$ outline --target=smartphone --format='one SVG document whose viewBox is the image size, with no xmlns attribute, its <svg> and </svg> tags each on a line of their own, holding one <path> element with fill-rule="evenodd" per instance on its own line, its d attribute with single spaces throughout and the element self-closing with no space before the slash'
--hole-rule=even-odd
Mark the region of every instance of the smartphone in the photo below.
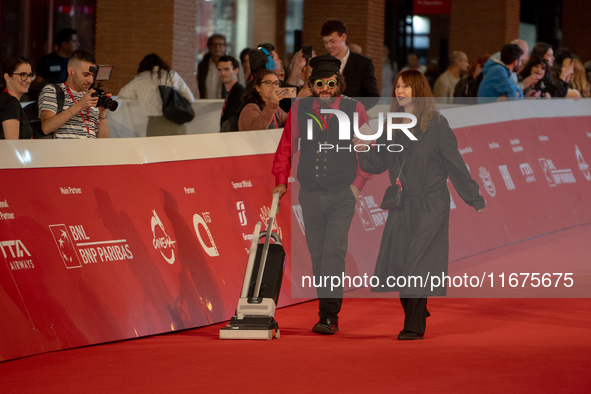
<svg viewBox="0 0 591 394">
<path fill-rule="evenodd" d="M 297 88 L 295 87 L 287 87 L 283 88 L 279 88 L 276 90 L 281 91 L 285 90 L 286 92 L 284 98 L 293 98 L 297 97 Z"/>
<path fill-rule="evenodd" d="M 302 54 L 303 56 L 306 60 L 306 65 L 308 65 L 308 62 L 312 55 L 312 46 L 302 46 Z"/>
</svg>

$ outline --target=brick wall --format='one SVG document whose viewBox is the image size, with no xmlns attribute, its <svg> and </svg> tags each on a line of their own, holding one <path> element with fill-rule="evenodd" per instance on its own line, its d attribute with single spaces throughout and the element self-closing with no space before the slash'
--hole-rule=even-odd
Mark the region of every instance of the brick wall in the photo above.
<svg viewBox="0 0 591 394">
<path fill-rule="evenodd" d="M 104 84 L 107 91 L 116 94 L 120 88 L 129 82 L 137 72 L 138 65 L 144 56 L 150 53 L 156 53 L 172 66 L 185 80 L 195 94 L 196 89 L 195 72 L 196 42 L 196 2 L 189 0 L 176 0 L 167 2 L 158 0 L 97 0 L 96 17 L 96 44 L 95 56 L 99 64 L 112 64 L 114 68 L 111 80 Z"/>
<path fill-rule="evenodd" d="M 591 2 L 587 1 L 573 0 L 563 0 L 562 11 L 562 28 L 563 38 L 562 45 L 568 48 L 573 53 L 579 56 L 583 62 L 591 60 L 591 47 L 588 42 L 590 29 L 589 18 L 591 14 Z"/>
<path fill-rule="evenodd" d="M 499 51 L 507 43 L 517 38 L 519 32 L 520 0 L 491 0 L 485 1 L 463 0 L 453 0 L 450 19 L 450 51 L 459 50 L 465 52 L 470 60 L 485 53 L 492 54 Z"/>
<path fill-rule="evenodd" d="M 384 55 L 384 22 L 385 0 L 369 0 L 365 1 L 351 0 L 326 0 L 319 3 L 308 0 L 304 4 L 303 45 L 312 45 L 317 55 L 327 53 L 320 33 L 322 25 L 326 20 L 334 18 L 342 20 L 347 27 L 347 42 L 359 44 L 363 50 L 363 55 L 372 59 L 375 67 L 375 75 L 378 82 L 378 86 L 381 90 L 382 59 Z"/>
<path fill-rule="evenodd" d="M 253 31 L 252 36 L 252 43 L 253 47 L 259 44 L 268 42 L 277 45 L 277 33 L 276 35 L 277 27 L 277 5 L 275 0 L 253 0 L 253 10 L 252 27 Z"/>
</svg>

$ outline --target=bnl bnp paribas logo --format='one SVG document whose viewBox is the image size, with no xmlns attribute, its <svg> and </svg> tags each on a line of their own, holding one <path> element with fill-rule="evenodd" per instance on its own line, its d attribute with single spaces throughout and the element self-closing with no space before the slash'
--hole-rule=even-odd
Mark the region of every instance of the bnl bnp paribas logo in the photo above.
<svg viewBox="0 0 591 394">
<path fill-rule="evenodd" d="M 378 130 L 375 131 L 366 123 L 359 127 L 359 116 L 356 111 L 353 116 L 353 129 L 355 137 L 361 140 L 369 142 L 374 141 L 381 137 L 384 131 L 384 122 L 386 124 L 387 141 L 393 141 L 393 130 L 400 129 L 411 141 L 418 141 L 409 129 L 417 125 L 417 119 L 415 115 L 409 113 L 389 112 L 386 115 L 386 123 L 384 120 L 384 113 L 380 112 L 378 116 Z M 309 108 L 305 108 L 305 114 L 312 118 L 307 120 L 307 140 L 315 140 L 313 129 L 315 120 L 322 131 L 328 130 L 328 124 L 326 120 L 322 115 L 331 114 L 337 117 L 339 128 L 339 140 L 346 141 L 351 141 L 351 122 L 348 115 L 344 112 L 337 109 L 323 108 L 318 111 Z M 321 143 L 319 146 L 319 152 L 331 150 L 355 152 L 367 152 L 370 148 L 369 144 L 348 145 Z M 372 144 L 379 151 L 384 148 L 389 152 L 401 152 L 403 149 L 403 145 L 391 143 L 393 144 Z M 400 118 L 409 119 L 411 123 L 394 123 L 394 119 L 402 119 Z"/>
</svg>

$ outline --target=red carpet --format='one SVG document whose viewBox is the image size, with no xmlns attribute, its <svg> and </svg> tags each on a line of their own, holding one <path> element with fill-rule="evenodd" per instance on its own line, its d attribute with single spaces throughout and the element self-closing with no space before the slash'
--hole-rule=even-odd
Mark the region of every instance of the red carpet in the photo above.
<svg viewBox="0 0 591 394">
<path fill-rule="evenodd" d="M 276 316 L 281 328 L 281 338 L 270 341 L 219 341 L 218 331 L 222 324 L 165 335 L 50 353 L 0 363 L 0 392 L 5 393 L 255 393 L 265 392 L 284 393 L 332 392 L 341 393 L 390 393 L 394 392 L 427 393 L 591 393 L 591 299 L 466 299 L 441 298 L 429 300 L 428 306 L 431 313 L 424 340 L 407 342 L 395 340 L 404 319 L 398 299 L 345 299 L 341 318 L 341 331 L 334 336 L 321 336 L 311 333 L 311 327 L 316 321 L 316 301 L 281 309 Z M 555 248 L 578 237 L 588 237 L 589 225 L 527 241 L 529 245 L 550 245 Z M 512 247 L 521 260 L 525 242 L 503 248 L 502 254 L 507 260 L 512 258 Z M 581 249 L 562 248 L 564 259 L 581 254 Z M 470 258 L 480 260 L 490 258 L 484 254 Z"/>
</svg>

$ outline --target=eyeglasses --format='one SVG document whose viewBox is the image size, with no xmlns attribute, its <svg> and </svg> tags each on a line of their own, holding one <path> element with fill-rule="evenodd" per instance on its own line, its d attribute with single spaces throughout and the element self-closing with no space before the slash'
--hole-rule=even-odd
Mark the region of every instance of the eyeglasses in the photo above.
<svg viewBox="0 0 591 394">
<path fill-rule="evenodd" d="M 228 46 L 224 43 L 211 43 L 213 44 L 209 44 L 209 46 L 214 47 L 223 47 Z"/>
<path fill-rule="evenodd" d="M 278 81 L 272 82 L 274 81 L 267 80 L 265 81 L 261 81 L 261 84 L 265 84 L 269 87 L 275 86 L 278 87 L 280 86 L 280 82 Z"/>
<path fill-rule="evenodd" d="M 35 73 L 31 73 L 29 74 L 24 72 L 22 73 L 10 73 L 10 75 L 20 75 L 22 81 L 26 81 L 28 79 L 26 78 L 31 78 L 31 82 L 35 80 L 36 79 L 36 75 Z"/>
<path fill-rule="evenodd" d="M 326 81 L 320 80 L 322 79 L 316 79 L 318 80 L 314 81 L 314 84 L 316 88 L 321 89 L 326 85 L 329 89 L 333 89 L 337 87 L 338 84 L 336 80 L 331 79 Z"/>
</svg>

